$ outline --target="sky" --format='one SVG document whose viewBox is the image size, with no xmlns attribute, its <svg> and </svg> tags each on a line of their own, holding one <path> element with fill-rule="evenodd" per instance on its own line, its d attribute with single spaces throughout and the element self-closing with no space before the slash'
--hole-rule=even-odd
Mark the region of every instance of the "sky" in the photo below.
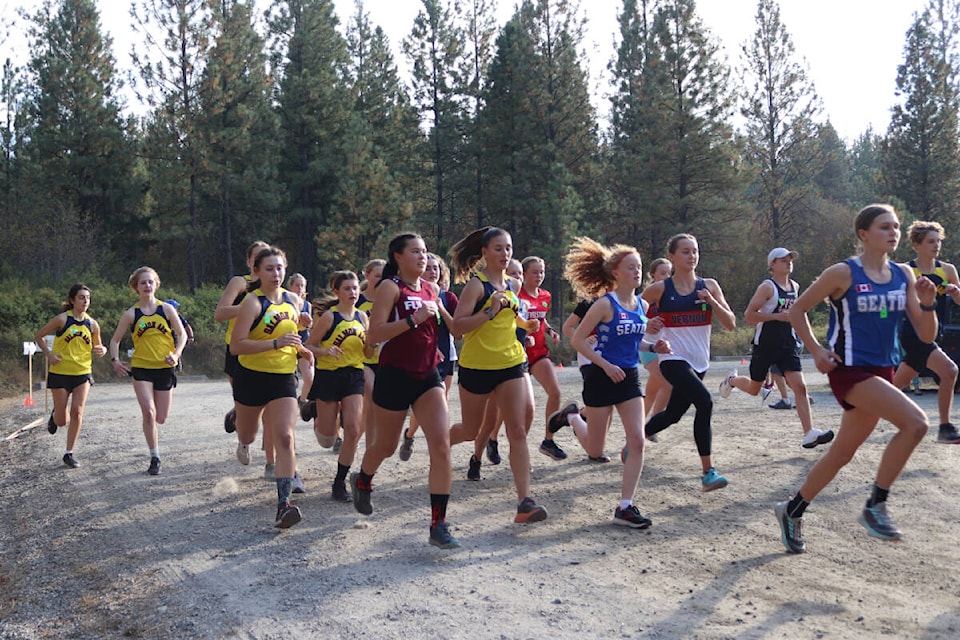
<svg viewBox="0 0 960 640">
<path fill-rule="evenodd" d="M 917 12 L 926 4 L 926 0 L 780 0 L 781 20 L 793 39 L 797 55 L 807 63 L 810 78 L 823 103 L 825 115 L 843 138 L 850 142 L 870 127 L 877 133 L 886 132 L 891 108 L 896 102 L 895 85 L 897 66 L 902 62 L 905 34 Z M 588 56 L 595 105 L 601 118 L 605 118 L 609 108 L 609 75 L 605 68 L 613 55 L 617 13 L 622 6 L 622 0 L 581 0 L 581 9 L 588 20 L 584 45 Z M 697 10 L 705 26 L 719 42 L 730 64 L 738 64 L 741 47 L 751 36 L 755 28 L 756 0 L 698 0 Z M 409 34 L 415 17 L 422 6 L 421 0 L 365 0 L 364 5 L 373 23 L 382 26 L 390 39 L 398 63 L 404 70 L 408 65 L 400 50 L 401 40 Z M 114 39 L 114 56 L 122 68 L 129 68 L 129 51 L 136 41 L 129 27 L 128 2 L 124 0 L 97 0 L 104 28 Z M 16 6 L 39 6 L 39 0 L 0 0 L 3 16 L 10 16 Z M 334 0 L 342 26 L 355 11 L 354 0 Z M 503 24 L 513 12 L 516 0 L 497 0 L 498 23 Z M 25 46 L 11 38 L 0 53 L 6 59 L 12 44 L 14 59 L 26 55 Z M 258 7 L 266 7 L 266 0 L 257 0 Z"/>
</svg>

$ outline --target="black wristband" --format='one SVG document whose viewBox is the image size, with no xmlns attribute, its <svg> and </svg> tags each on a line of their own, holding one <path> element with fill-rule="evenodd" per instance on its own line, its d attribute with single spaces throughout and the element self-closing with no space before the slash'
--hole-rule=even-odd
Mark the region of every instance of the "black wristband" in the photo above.
<svg viewBox="0 0 960 640">
<path fill-rule="evenodd" d="M 406 321 L 410 329 L 416 329 L 418 325 L 417 324 L 414 319 L 412 315 L 408 315 L 407 317 L 406 315 Z"/>
<path fill-rule="evenodd" d="M 936 304 L 930 305 L 925 305 L 922 303 L 919 304 L 920 308 L 924 311 L 936 311 L 937 307 L 937 305 Z"/>
<path fill-rule="evenodd" d="M 277 339 L 274 339 L 273 342 L 273 349 L 276 350 L 278 349 L 278 344 Z"/>
</svg>

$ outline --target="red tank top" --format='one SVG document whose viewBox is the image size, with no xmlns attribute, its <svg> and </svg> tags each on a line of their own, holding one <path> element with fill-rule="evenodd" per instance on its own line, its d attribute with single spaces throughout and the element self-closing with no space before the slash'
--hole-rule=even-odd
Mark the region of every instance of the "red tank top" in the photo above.
<svg viewBox="0 0 960 640">
<path fill-rule="evenodd" d="M 379 365 L 402 369 L 415 379 L 423 379 L 440 364 L 441 357 L 438 347 L 438 334 L 439 326 L 436 317 L 430 317 L 412 330 L 407 330 L 383 344 L 379 355 Z M 420 280 L 420 290 L 416 291 L 395 276 L 390 279 L 397 285 L 400 293 L 390 319 L 392 321 L 400 320 L 412 315 L 427 301 L 438 302 L 431 284 L 424 280 Z"/>
</svg>

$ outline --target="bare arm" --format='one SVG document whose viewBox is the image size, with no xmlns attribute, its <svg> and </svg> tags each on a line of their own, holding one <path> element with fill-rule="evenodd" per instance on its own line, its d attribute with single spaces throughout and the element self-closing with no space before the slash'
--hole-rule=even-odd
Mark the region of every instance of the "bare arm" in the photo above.
<svg viewBox="0 0 960 640">
<path fill-rule="evenodd" d="M 796 301 L 788 313 L 792 327 L 808 351 L 813 356 L 817 369 L 822 373 L 830 373 L 842 360 L 838 355 L 821 345 L 815 337 L 807 316 L 807 312 L 826 298 L 837 299 L 853 284 L 849 266 L 844 263 L 839 263 L 827 268 Z"/>
<path fill-rule="evenodd" d="M 736 317 L 725 299 L 720 286 L 713 278 L 705 280 L 706 288 L 699 291 L 698 296 L 701 300 L 710 304 L 722 327 L 728 330 L 732 330 L 736 328 Z"/>
<path fill-rule="evenodd" d="M 935 312 L 936 302 L 936 287 L 931 280 L 923 276 L 916 280 L 911 268 L 904 265 L 897 265 L 902 269 L 908 280 L 907 295 L 907 314 L 920 340 L 926 343 L 933 343 L 936 338 L 938 323 L 937 316 Z M 926 311 L 921 306 L 927 307 Z"/>
<path fill-rule="evenodd" d="M 127 376 L 130 370 L 127 364 L 119 360 L 119 348 L 123 337 L 129 330 L 133 323 L 135 315 L 134 309 L 132 306 L 123 314 L 113 335 L 109 345 L 109 349 L 112 365 L 116 374 L 122 377 Z"/>
<path fill-rule="evenodd" d="M 93 355 L 100 357 L 104 356 L 107 352 L 106 348 L 102 343 L 101 333 L 99 324 L 90 317 L 91 329 L 91 333 L 93 345 L 92 350 Z"/>
<path fill-rule="evenodd" d="M 232 302 L 246 289 L 247 283 L 246 279 L 241 276 L 234 276 L 228 283 L 215 309 L 214 318 L 215 322 L 224 322 L 237 317 L 239 311 L 240 305 L 236 305 Z"/>
<path fill-rule="evenodd" d="M 749 302 L 744 317 L 745 320 L 748 325 L 755 326 L 761 322 L 776 321 L 789 322 L 789 315 L 787 311 L 776 313 L 766 313 L 759 311 L 775 294 L 775 289 L 773 285 L 769 280 L 765 280 L 758 287 L 755 293 Z"/>
<path fill-rule="evenodd" d="M 613 382 L 619 382 L 625 379 L 625 374 L 621 368 L 612 364 L 608 361 L 588 343 L 588 337 L 593 333 L 600 322 L 609 322 L 613 315 L 613 309 L 608 298 L 602 297 L 593 304 L 576 329 L 572 341 L 574 348 L 592 363 L 602 369 Z"/>
<path fill-rule="evenodd" d="M 62 359 L 61 355 L 47 349 L 46 342 L 42 339 L 47 335 L 54 334 L 65 326 L 66 322 L 66 312 L 57 315 L 53 318 L 38 331 L 35 336 L 34 341 L 44 353 L 50 364 L 58 364 Z"/>
</svg>

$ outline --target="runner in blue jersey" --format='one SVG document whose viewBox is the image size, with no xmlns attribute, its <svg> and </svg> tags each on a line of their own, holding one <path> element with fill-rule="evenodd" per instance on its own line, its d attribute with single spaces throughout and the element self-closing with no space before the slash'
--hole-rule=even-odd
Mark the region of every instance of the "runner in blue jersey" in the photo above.
<svg viewBox="0 0 960 640">
<path fill-rule="evenodd" d="M 892 384 L 894 369 L 899 359 L 897 333 L 901 320 L 907 316 L 921 341 L 932 342 L 937 333 L 936 286 L 924 276 L 916 280 L 911 269 L 888 260 L 900 240 L 900 218 L 890 205 L 873 204 L 860 211 L 853 227 L 863 250 L 858 256 L 830 266 L 801 296 L 789 311 L 791 324 L 814 359 L 817 369 L 828 376 L 831 389 L 844 410 L 838 435 L 827 453 L 815 464 L 793 499 L 776 504 L 775 511 L 781 530 L 781 540 L 789 552 L 800 553 L 806 549 L 801 527 L 803 513 L 810 502 L 829 484 L 842 467 L 850 461 L 882 417 L 898 429 L 887 445 L 877 472 L 872 492 L 858 520 L 871 535 L 888 541 L 902 536 L 887 511 L 886 502 L 889 490 L 929 427 L 924 411 Z M 831 309 L 828 348 L 818 344 L 806 313 L 825 298 L 829 298 Z"/>
</svg>

